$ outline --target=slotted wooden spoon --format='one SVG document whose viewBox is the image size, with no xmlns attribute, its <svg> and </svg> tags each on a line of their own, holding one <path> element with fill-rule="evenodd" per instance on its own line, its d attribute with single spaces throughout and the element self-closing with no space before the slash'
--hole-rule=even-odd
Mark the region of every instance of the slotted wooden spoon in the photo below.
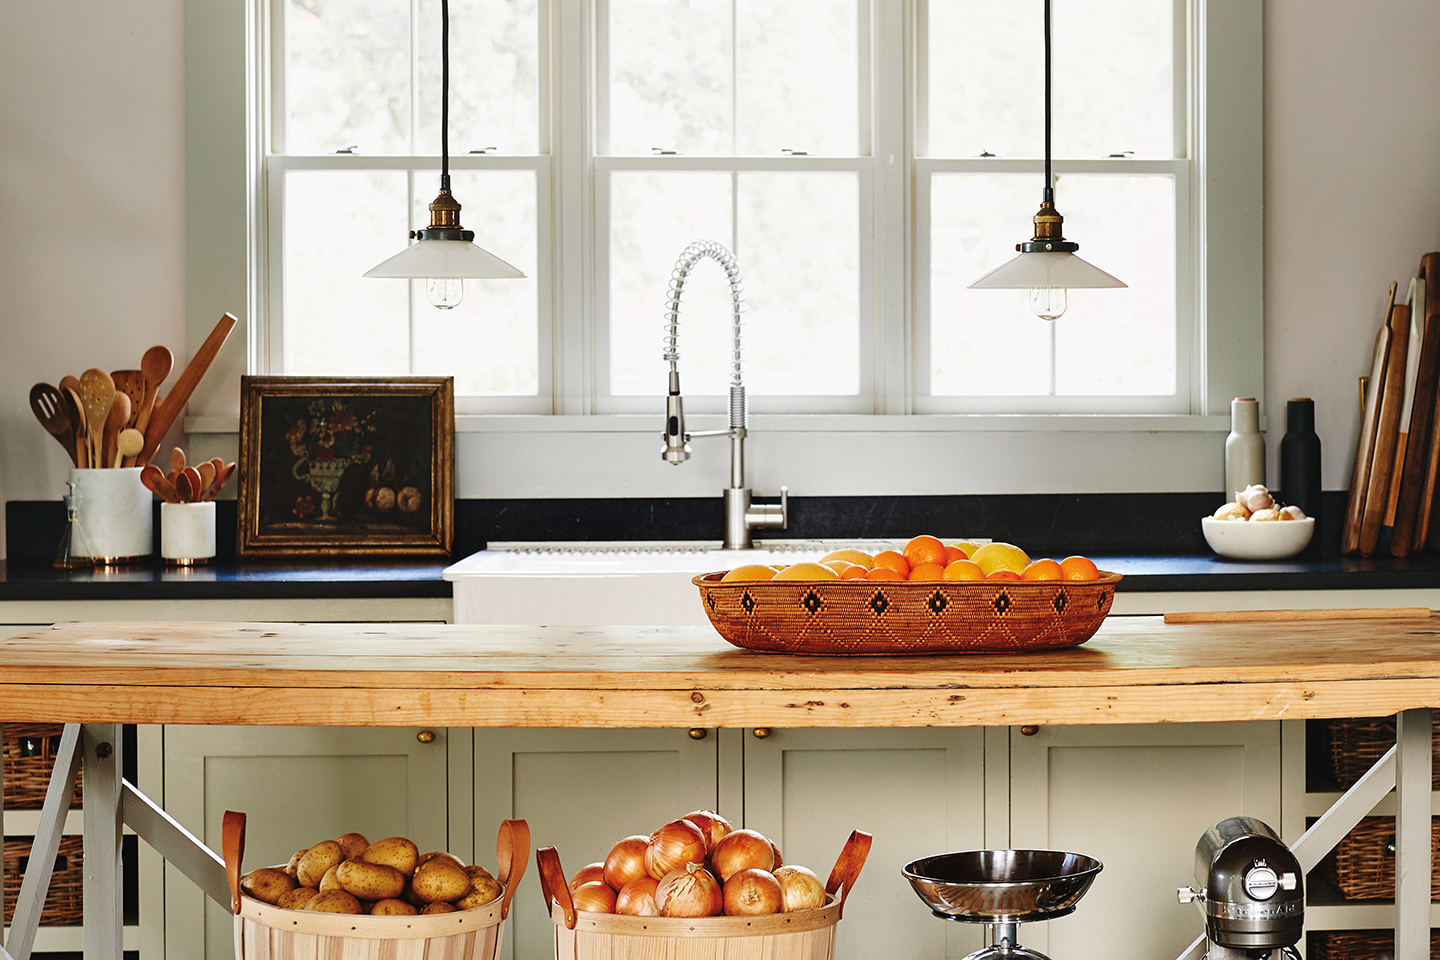
<svg viewBox="0 0 1440 960">
<path fill-rule="evenodd" d="M 41 424 L 66 450 L 73 463 L 76 457 L 74 425 L 66 411 L 65 401 L 60 391 L 54 386 L 44 383 L 37 383 L 31 389 L 29 396 L 30 407 Z"/>
<path fill-rule="evenodd" d="M 109 374 L 97 368 L 90 368 L 80 376 L 80 399 L 85 410 L 89 436 L 87 455 L 91 466 L 103 466 L 101 441 L 116 390 Z"/>
<path fill-rule="evenodd" d="M 145 379 L 142 371 L 128 369 L 112 371 L 110 375 L 117 392 L 125 394 L 130 402 L 130 413 L 124 428 L 134 427 L 145 396 Z"/>
</svg>

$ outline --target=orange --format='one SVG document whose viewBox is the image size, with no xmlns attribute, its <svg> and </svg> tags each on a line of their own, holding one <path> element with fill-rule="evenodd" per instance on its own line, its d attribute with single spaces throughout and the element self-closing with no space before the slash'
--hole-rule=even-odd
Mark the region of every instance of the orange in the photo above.
<svg viewBox="0 0 1440 960">
<path fill-rule="evenodd" d="M 943 579 L 950 580 L 981 580 L 985 578 L 983 570 L 975 563 L 967 559 L 961 559 L 948 564 L 943 571 Z"/>
<path fill-rule="evenodd" d="M 869 554 L 856 549 L 838 549 L 828 553 L 819 560 L 823 563 L 837 560 L 841 560 L 860 565 L 868 569 L 873 563 L 873 557 Z"/>
<path fill-rule="evenodd" d="M 1040 559 L 1030 563 L 1022 572 L 1022 579 L 1029 580 L 1055 580 L 1062 579 L 1062 571 L 1059 563 L 1051 559 Z"/>
<path fill-rule="evenodd" d="M 970 559 L 968 553 L 958 546 L 950 545 L 945 547 L 946 553 L 946 561 L 947 565 L 958 560 Z"/>
<path fill-rule="evenodd" d="M 899 579 L 907 579 L 911 564 L 902 554 L 892 550 L 880 551 L 875 555 L 872 569 L 882 567 L 890 569 L 899 574 Z"/>
<path fill-rule="evenodd" d="M 935 564 L 943 567 L 947 561 L 945 545 L 936 537 L 925 535 L 913 537 L 902 550 L 904 556 L 913 568 L 922 564 Z"/>
<path fill-rule="evenodd" d="M 773 580 L 780 581 L 839 579 L 839 575 L 836 571 L 825 565 L 813 562 L 798 562 L 787 567 L 775 575 Z"/>
<path fill-rule="evenodd" d="M 899 572 L 892 567 L 877 565 L 865 573 L 864 579 L 873 581 L 886 580 L 893 580 L 898 581 L 906 579 L 905 575 Z"/>
<path fill-rule="evenodd" d="M 736 567 L 726 572 L 722 578 L 722 582 L 746 580 L 768 580 L 773 578 L 776 572 L 769 566 L 758 564 L 744 564 Z"/>
<path fill-rule="evenodd" d="M 945 568 L 938 563 L 918 563 L 910 572 L 908 580 L 938 580 L 943 579 Z"/>
<path fill-rule="evenodd" d="M 844 569 L 840 571 L 840 579 L 864 579 L 869 571 L 866 567 L 858 564 L 850 564 Z"/>
<path fill-rule="evenodd" d="M 986 575 L 985 580 L 1022 580 L 1021 574 L 1012 570 L 1004 569 L 997 569 Z"/>
<path fill-rule="evenodd" d="M 1070 580 L 1093 580 L 1099 578 L 1099 572 L 1094 562 L 1084 556 L 1069 556 L 1059 563 L 1063 579 Z"/>
</svg>

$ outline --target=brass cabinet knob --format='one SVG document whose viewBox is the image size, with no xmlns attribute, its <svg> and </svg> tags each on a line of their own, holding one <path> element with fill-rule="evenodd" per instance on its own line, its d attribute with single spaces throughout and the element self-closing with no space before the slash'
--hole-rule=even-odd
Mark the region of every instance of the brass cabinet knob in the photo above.
<svg viewBox="0 0 1440 960">
<path fill-rule="evenodd" d="M 691 728 L 688 732 L 689 737 L 693 740 L 704 740 L 708 735 L 708 730 L 704 728 Z"/>
<path fill-rule="evenodd" d="M 758 727 L 753 729 L 753 736 L 758 739 L 765 739 L 769 737 L 772 732 L 771 728 L 765 727 Z"/>
<path fill-rule="evenodd" d="M 417 733 L 417 741 L 423 744 L 428 744 L 434 742 L 436 738 L 436 736 L 434 732 L 430 730 L 422 730 Z"/>
<path fill-rule="evenodd" d="M 1040 730 L 1040 725 L 1022 725 L 1020 728 L 1020 732 L 1023 736 L 1032 737 L 1038 734 Z"/>
</svg>

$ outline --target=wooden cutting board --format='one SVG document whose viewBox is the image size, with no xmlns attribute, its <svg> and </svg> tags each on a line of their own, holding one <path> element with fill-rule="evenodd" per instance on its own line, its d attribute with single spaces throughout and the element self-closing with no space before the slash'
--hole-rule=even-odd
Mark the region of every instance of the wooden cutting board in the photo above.
<svg viewBox="0 0 1440 960">
<path fill-rule="evenodd" d="M 1397 283 L 1391 282 L 1382 315 L 1382 322 L 1376 336 L 1372 365 L 1350 487 L 1342 536 L 1342 554 L 1355 554 L 1359 549 L 1362 520 L 1364 511 L 1380 405 L 1379 398 L 1383 390 L 1390 340 L 1389 315 L 1393 309 Z"/>
<path fill-rule="evenodd" d="M 1392 556 L 1403 557 L 1424 544 L 1423 538 L 1417 537 L 1420 503 L 1428 466 L 1431 429 L 1440 369 L 1440 318 L 1433 321 L 1422 319 L 1420 327 L 1422 334 L 1403 463 L 1399 477 L 1397 502 L 1390 547 Z M 1423 287 L 1427 294 L 1418 296 L 1410 309 L 1424 313 L 1428 310 L 1428 284 L 1424 278 L 1417 278 L 1417 295 Z M 1412 321 L 1412 334 L 1417 327 Z"/>
<path fill-rule="evenodd" d="M 1379 396 L 1379 413 L 1375 435 L 1368 486 L 1361 524 L 1359 550 L 1361 556 L 1372 556 L 1376 549 L 1388 501 L 1394 454 L 1398 440 L 1400 416 L 1404 398 L 1405 374 L 1408 346 L 1410 312 L 1407 305 L 1397 303 L 1390 309 L 1389 323 L 1390 339 L 1383 387 Z"/>
</svg>

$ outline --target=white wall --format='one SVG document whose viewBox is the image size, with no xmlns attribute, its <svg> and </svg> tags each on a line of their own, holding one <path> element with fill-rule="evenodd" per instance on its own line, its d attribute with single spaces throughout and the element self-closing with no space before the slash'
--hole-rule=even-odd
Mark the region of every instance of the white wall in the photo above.
<svg viewBox="0 0 1440 960">
<path fill-rule="evenodd" d="M 28 411 L 28 386 L 93 366 L 109 369 L 136 365 L 144 347 L 161 342 L 185 358 L 185 230 L 184 13 L 182 0 L 58 0 L 52 3 L 0 0 L 0 331 L 0 500 L 54 498 L 62 492 L 67 459 Z M 1271 421 L 1271 477 L 1287 397 L 1313 396 L 1324 449 L 1324 486 L 1346 487 L 1358 424 L 1356 377 L 1368 371 L 1370 348 L 1386 284 L 1411 276 L 1422 253 L 1440 247 L 1440 61 L 1430 54 L 1431 38 L 1440 35 L 1440 5 L 1431 0 L 1270 0 L 1266 5 L 1266 405 Z M 672 493 L 691 494 L 701 473 L 706 491 L 725 473 L 723 449 L 702 448 Z M 867 469 L 855 470 L 867 478 L 853 492 L 922 492 L 890 488 Z M 490 481 L 461 475 L 462 496 L 485 495 Z M 207 391 L 235 395 L 234 363 Z M 756 490 L 773 493 L 779 479 L 754 476 Z M 212 309 L 190 323 L 205 332 L 214 321 Z M 467 434 L 461 448 L 486 436 Z"/>
</svg>

